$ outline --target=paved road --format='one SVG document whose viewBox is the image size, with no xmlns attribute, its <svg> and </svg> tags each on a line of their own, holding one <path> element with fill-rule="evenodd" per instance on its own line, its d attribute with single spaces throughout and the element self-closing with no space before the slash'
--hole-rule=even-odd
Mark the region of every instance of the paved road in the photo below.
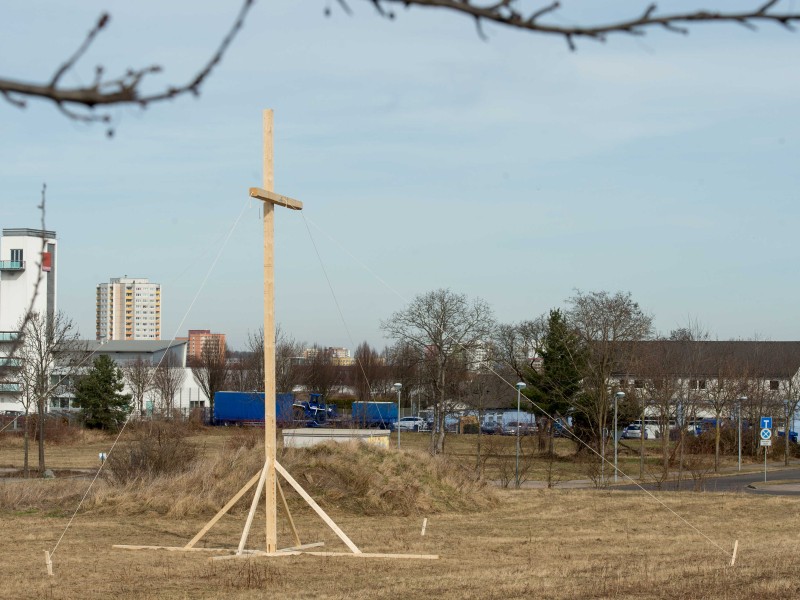
<svg viewBox="0 0 800 600">
<path fill-rule="evenodd" d="M 707 478 L 704 483 L 704 491 L 715 492 L 741 492 L 759 494 L 800 496 L 800 468 L 776 469 L 771 472 L 768 467 L 767 478 L 767 484 L 764 484 L 764 471 Z M 694 491 L 694 482 L 683 480 L 680 491 Z M 668 482 L 662 485 L 662 491 L 674 491 L 678 490 L 676 482 Z M 612 488 L 619 490 L 635 490 L 640 488 L 634 485 L 625 485 Z M 645 489 L 652 490 L 658 489 L 655 485 L 644 485 Z M 780 483 L 770 485 L 770 481 Z M 751 484 L 756 485 L 755 489 L 750 487 Z"/>
</svg>

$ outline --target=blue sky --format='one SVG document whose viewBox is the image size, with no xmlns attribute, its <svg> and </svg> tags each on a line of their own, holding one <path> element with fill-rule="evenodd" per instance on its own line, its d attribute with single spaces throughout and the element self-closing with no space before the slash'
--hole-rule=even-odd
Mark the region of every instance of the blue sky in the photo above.
<svg viewBox="0 0 800 600">
<path fill-rule="evenodd" d="M 165 337 L 197 327 L 226 332 L 237 348 L 261 320 L 261 229 L 257 205 L 247 202 L 247 188 L 261 183 L 261 108 L 275 109 L 276 190 L 305 202 L 303 214 L 279 210 L 276 231 L 277 320 L 298 340 L 326 345 L 386 344 L 378 324 L 416 295 L 442 286 L 486 299 L 504 323 L 536 317 L 580 290 L 630 291 L 663 332 L 697 319 L 717 338 L 800 339 L 797 229 L 800 149 L 798 35 L 766 24 L 756 34 L 736 26 L 708 25 L 694 28 L 688 37 L 656 31 L 643 38 L 615 37 L 605 44 L 583 42 L 571 53 L 562 40 L 488 27 L 482 41 L 469 20 L 438 12 L 402 11 L 393 23 L 377 17 L 367 2 L 352 2 L 356 14 L 348 17 L 332 2 L 333 16 L 323 16 L 324 3 L 258 2 L 243 31 L 199 99 L 185 98 L 146 109 L 113 108 L 115 138 L 107 140 L 102 127 L 75 124 L 46 103 L 32 101 L 25 111 L 0 102 L 0 227 L 37 227 L 41 182 L 48 184 L 48 225 L 60 237 L 59 307 L 75 319 L 85 337 L 93 337 L 95 284 L 122 275 L 147 277 L 163 285 Z M 88 82 L 98 61 L 111 73 L 132 66 L 160 63 L 166 71 L 152 82 L 183 81 L 205 60 L 235 15 L 236 2 L 7 2 L 0 40 L 0 75 L 43 81 L 78 43 L 102 10 L 112 13 L 111 25 L 66 83 Z M 556 18 L 572 22 L 599 15 L 589 2 L 571 2 Z M 311 231 L 347 324 L 342 323 L 306 227 Z M 619 15 L 629 3 L 612 3 L 608 15 Z M 210 265 L 219 253 L 219 260 L 198 295 Z M 241 213 L 228 244 L 221 245 Z"/>
</svg>

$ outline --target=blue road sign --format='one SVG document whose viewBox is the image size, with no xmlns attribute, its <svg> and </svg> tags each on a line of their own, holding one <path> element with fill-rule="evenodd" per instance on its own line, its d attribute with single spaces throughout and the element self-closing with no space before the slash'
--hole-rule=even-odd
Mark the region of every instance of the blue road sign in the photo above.
<svg viewBox="0 0 800 600">
<path fill-rule="evenodd" d="M 772 429 L 772 417 L 764 417 L 762 416 L 760 420 L 761 428 L 762 429 Z"/>
<path fill-rule="evenodd" d="M 765 428 L 763 428 L 760 433 L 760 436 L 762 440 L 767 440 L 771 439 L 772 433 L 771 429 Z"/>
</svg>

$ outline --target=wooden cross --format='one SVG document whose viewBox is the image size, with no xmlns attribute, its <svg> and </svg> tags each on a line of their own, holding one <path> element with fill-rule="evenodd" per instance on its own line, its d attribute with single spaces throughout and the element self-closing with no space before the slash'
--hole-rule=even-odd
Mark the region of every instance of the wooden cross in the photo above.
<svg viewBox="0 0 800 600">
<path fill-rule="evenodd" d="M 275 352 L 274 277 L 274 205 L 302 211 L 302 202 L 273 192 L 273 110 L 265 110 L 263 114 L 263 188 L 249 188 L 250 196 L 264 202 L 263 228 L 264 232 L 264 350 L 265 392 L 265 460 L 262 469 L 245 484 L 185 546 L 179 547 L 143 545 L 114 545 L 114 549 L 147 550 L 160 549 L 189 552 L 231 552 L 228 548 L 195 547 L 196 545 L 215 524 L 255 485 L 255 492 L 239 544 L 234 554 L 214 557 L 219 560 L 257 556 L 284 557 L 305 553 L 318 556 L 345 556 L 387 559 L 437 559 L 438 555 L 363 553 L 276 459 L 277 437 L 276 416 Z M 310 550 L 325 544 L 323 542 L 305 543 L 301 542 L 282 490 L 277 481 L 276 472 L 286 481 L 348 548 L 349 552 L 323 552 Z M 244 549 L 259 502 L 262 490 L 265 491 L 266 525 L 266 551 Z M 280 496 L 294 539 L 294 545 L 287 548 L 277 549 L 277 492 Z M 49 570 L 49 553 L 47 557 Z"/>
<path fill-rule="evenodd" d="M 271 553 L 277 551 L 277 517 L 276 472 L 275 468 L 277 437 L 276 419 L 275 346 L 274 279 L 274 206 L 279 205 L 295 210 L 302 210 L 302 202 L 274 193 L 274 174 L 273 111 L 269 109 L 263 111 L 263 188 L 249 188 L 250 196 L 264 202 L 263 211 L 263 254 L 264 296 L 263 300 L 264 322 L 263 328 L 264 336 L 265 444 L 265 476 L 264 480 L 266 511 L 266 552 Z M 248 521 L 253 520 L 250 514 Z"/>
</svg>

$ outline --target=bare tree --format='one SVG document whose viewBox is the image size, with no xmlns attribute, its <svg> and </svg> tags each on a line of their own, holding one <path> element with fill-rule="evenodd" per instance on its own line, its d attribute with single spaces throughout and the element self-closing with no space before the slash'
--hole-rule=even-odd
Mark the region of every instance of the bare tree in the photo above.
<svg viewBox="0 0 800 600">
<path fill-rule="evenodd" d="M 476 450 L 476 470 L 478 475 L 482 477 L 485 464 L 483 453 L 483 445 L 481 425 L 484 420 L 486 409 L 496 407 L 500 404 L 507 405 L 511 400 L 512 391 L 503 379 L 514 378 L 508 367 L 501 367 L 499 373 L 501 377 L 497 377 L 498 371 L 474 373 L 464 386 L 463 401 L 477 413 L 478 424 Z"/>
<path fill-rule="evenodd" d="M 178 391 L 182 386 L 185 380 L 186 374 L 184 369 L 174 357 L 172 353 L 167 352 L 161 362 L 155 369 L 153 380 L 153 389 L 158 393 L 161 403 L 160 410 L 163 416 L 169 418 L 173 417 L 174 407 L 174 398 Z"/>
<path fill-rule="evenodd" d="M 774 23 L 793 31 L 792 24 L 800 19 L 800 13 L 793 8 L 783 11 L 776 10 L 777 0 L 753 4 L 752 8 L 735 11 L 688 10 L 683 12 L 660 13 L 655 4 L 647 4 L 631 12 L 631 16 L 603 22 L 574 25 L 564 23 L 557 14 L 562 5 L 559 0 L 530 3 L 513 0 L 370 0 L 370 4 L 384 17 L 395 18 L 394 6 L 438 9 L 469 17 L 475 24 L 480 36 L 484 36 L 482 24 L 492 23 L 537 34 L 562 37 L 573 50 L 577 39 L 604 41 L 612 34 L 639 36 L 654 28 L 687 35 L 688 26 L 701 23 L 732 23 L 755 30 L 758 23 Z M 70 118 L 86 122 L 110 123 L 110 115 L 106 112 L 95 112 L 97 108 L 118 105 L 134 105 L 143 107 L 188 95 L 199 95 L 202 85 L 221 61 L 229 47 L 241 29 L 255 0 L 244 0 L 233 24 L 209 59 L 188 82 L 168 85 L 151 92 L 142 91 L 141 85 L 162 70 L 161 66 L 153 65 L 131 69 L 121 75 L 108 77 L 103 66 L 97 65 L 92 83 L 72 87 L 64 84 L 64 77 L 72 71 L 97 38 L 109 26 L 111 16 L 107 13 L 102 14 L 73 54 L 65 59 L 49 78 L 36 82 L 0 77 L 0 94 L 14 106 L 25 108 L 30 97 L 52 101 L 59 110 Z M 349 14 L 351 10 L 347 0 L 340 0 L 339 5 Z M 325 7 L 325 13 L 330 15 L 330 7 Z"/>
<path fill-rule="evenodd" d="M 135 360 L 124 364 L 121 368 L 125 379 L 132 393 L 132 398 L 136 407 L 140 417 L 145 415 L 144 400 L 147 392 L 151 390 L 154 384 L 154 368 L 151 362 L 138 356 Z"/>
<path fill-rule="evenodd" d="M 518 380 L 524 379 L 528 371 L 534 367 L 534 359 L 540 355 L 547 332 L 547 315 L 542 315 L 533 320 L 523 321 L 516 324 L 499 324 L 494 331 L 493 348 L 496 360 L 510 369 L 516 376 Z"/>
<path fill-rule="evenodd" d="M 330 351 L 315 344 L 310 350 L 303 364 L 301 379 L 309 392 L 321 394 L 323 398 L 327 401 L 334 391 L 340 387 L 343 381 L 343 368 L 335 362 Z"/>
<path fill-rule="evenodd" d="M 642 426 L 640 436 L 640 479 L 645 475 L 644 449 L 646 408 L 649 406 L 655 414 L 658 424 L 662 453 L 661 472 L 658 476 L 659 483 L 666 480 L 668 475 L 671 456 L 670 451 L 670 425 L 677 422 L 677 405 L 683 386 L 679 367 L 682 363 L 682 344 L 676 344 L 664 339 L 636 345 L 636 372 L 643 376 L 639 387 L 634 389 L 640 401 L 641 410 L 640 415 Z"/>
<path fill-rule="evenodd" d="M 722 415 L 729 411 L 736 400 L 746 393 L 747 374 L 742 372 L 741 365 L 735 365 L 731 357 L 724 358 L 715 365 L 710 365 L 713 375 L 706 383 L 705 404 L 712 409 L 715 417 L 714 436 L 714 469 L 715 473 L 719 472 L 721 421 Z"/>
<path fill-rule="evenodd" d="M 612 295 L 605 291 L 584 293 L 579 290 L 567 301 L 570 306 L 567 316 L 568 322 L 578 335 L 585 347 L 584 374 L 584 393 L 578 396 L 575 405 L 578 416 L 583 415 L 594 429 L 594 435 L 599 453 L 603 452 L 611 402 L 611 376 L 619 362 L 624 358 L 620 353 L 633 348 L 625 342 L 632 342 L 648 338 L 652 331 L 652 317 L 644 312 L 631 297 L 630 293 L 618 292 Z"/>
<path fill-rule="evenodd" d="M 283 392 L 291 392 L 294 387 L 301 383 L 301 373 L 299 357 L 301 356 L 304 345 L 291 336 L 279 326 L 276 329 L 275 339 L 276 347 L 275 355 L 276 365 L 276 390 Z M 262 367 L 261 376 L 262 387 L 264 382 L 263 371 L 263 331 L 261 337 L 261 363 Z"/>
<path fill-rule="evenodd" d="M 672 331 L 669 337 L 673 342 L 681 342 L 680 361 L 683 366 L 680 370 L 684 376 L 682 383 L 682 397 L 678 397 L 676 409 L 676 423 L 678 427 L 678 488 L 680 489 L 684 474 L 685 464 L 685 444 L 688 427 L 691 423 L 693 435 L 699 404 L 707 384 L 705 366 L 702 355 L 702 349 L 703 343 L 708 341 L 710 336 L 707 330 L 696 320 L 689 319 L 686 325 Z"/>
<path fill-rule="evenodd" d="M 223 343 L 216 338 L 207 340 L 202 349 L 200 357 L 192 360 L 190 366 L 193 374 L 200 388 L 209 400 L 210 415 L 214 415 L 214 395 L 219 391 L 223 390 L 228 382 L 230 368 L 227 353 L 227 349 Z"/>
<path fill-rule="evenodd" d="M 421 400 L 420 393 L 423 387 L 421 368 L 423 360 L 423 355 L 417 348 L 410 344 L 401 340 L 385 350 L 383 354 L 388 371 L 389 383 L 398 383 L 402 384 L 401 393 L 412 405 L 416 404 L 418 414 L 421 407 Z"/>
<path fill-rule="evenodd" d="M 45 472 L 44 426 L 48 400 L 58 381 L 68 378 L 75 364 L 74 355 L 78 348 L 78 334 L 72 321 L 60 311 L 50 318 L 36 311 L 22 318 L 18 327 L 21 335 L 21 343 L 17 350 L 19 365 L 18 377 L 22 385 L 22 400 L 26 417 L 32 408 L 36 408 L 38 432 L 38 464 L 40 475 Z M 24 467 L 27 476 L 28 470 L 28 428 L 26 423 L 24 435 Z M 56 380 L 51 382 L 51 376 Z"/>
<path fill-rule="evenodd" d="M 440 289 L 417 296 L 405 309 L 394 313 L 388 320 L 381 323 L 382 329 L 392 338 L 412 344 L 434 364 L 433 383 L 435 392 L 434 407 L 436 425 L 431 432 L 431 454 L 443 452 L 445 433 L 445 418 L 448 384 L 447 373 L 459 358 L 465 359 L 475 348 L 491 339 L 494 322 L 491 309 L 487 303 L 480 299 L 469 301 L 466 295 L 455 293 L 447 289 Z"/>
<path fill-rule="evenodd" d="M 354 363 L 350 368 L 351 382 L 356 392 L 357 399 L 361 401 L 370 401 L 374 395 L 383 396 L 387 395 L 390 389 L 389 370 L 384 360 L 376 350 L 365 341 L 356 348 L 354 355 Z M 409 390 L 401 389 L 401 394 L 408 396 Z"/>
</svg>

